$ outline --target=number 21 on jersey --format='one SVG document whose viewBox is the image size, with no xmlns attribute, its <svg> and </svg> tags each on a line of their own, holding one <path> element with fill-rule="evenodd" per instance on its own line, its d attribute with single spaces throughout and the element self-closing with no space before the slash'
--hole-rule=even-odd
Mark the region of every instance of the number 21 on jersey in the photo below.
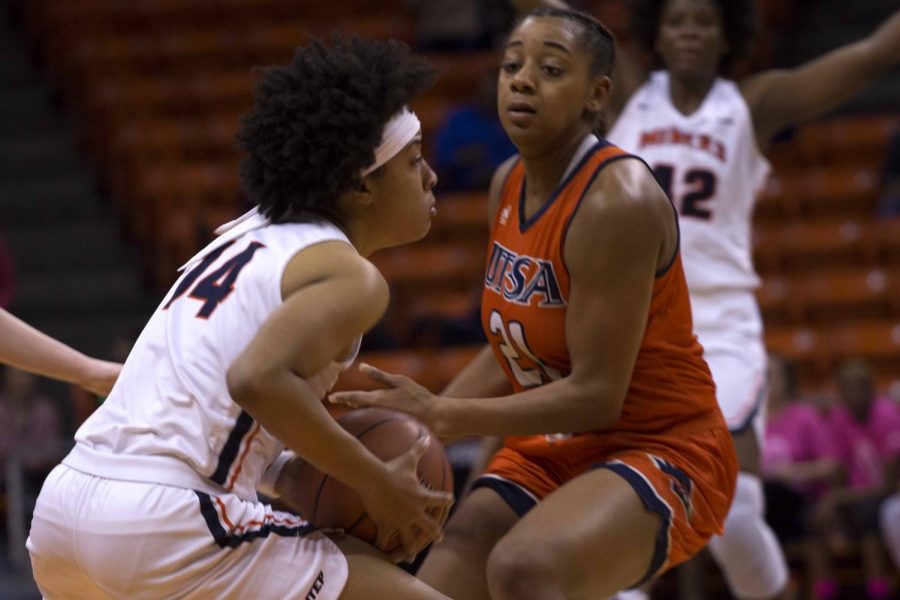
<svg viewBox="0 0 900 600">
<path fill-rule="evenodd" d="M 491 333 L 500 336 L 499 348 L 506 358 L 511 371 L 519 384 L 525 387 L 534 387 L 562 378 L 561 373 L 538 359 L 528 345 L 523 326 L 520 322 L 514 321 L 505 324 L 499 311 L 495 310 L 490 314 L 489 323 Z M 529 362 L 535 366 L 527 366 Z"/>
</svg>

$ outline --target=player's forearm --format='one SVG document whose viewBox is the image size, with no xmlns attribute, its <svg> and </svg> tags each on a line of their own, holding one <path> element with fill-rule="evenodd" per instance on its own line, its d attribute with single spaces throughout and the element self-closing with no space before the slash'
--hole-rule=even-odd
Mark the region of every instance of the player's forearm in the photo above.
<svg viewBox="0 0 900 600">
<path fill-rule="evenodd" d="M 79 382 L 85 379 L 92 364 L 91 358 L 35 329 L 4 310 L 0 309 L 0 348 L 0 361 L 18 368 L 70 382 Z"/>
<path fill-rule="evenodd" d="M 494 436 L 507 436 L 572 433 L 606 429 L 613 426 L 621 413 L 622 399 L 599 385 L 579 385 L 569 377 L 519 393 L 493 398 L 457 398 L 439 397 L 435 399 L 432 415 L 428 419 L 440 437 L 451 437 L 469 435 Z"/>
<path fill-rule="evenodd" d="M 880 74 L 900 63 L 900 11 L 897 11 L 874 32 L 870 38 L 872 62 L 876 71 Z"/>
<path fill-rule="evenodd" d="M 357 439 L 340 427 L 324 408 L 320 399 L 306 381 L 287 370 L 243 376 L 238 370 L 229 370 L 229 391 L 233 399 L 253 417 L 258 423 L 300 457 L 321 471 L 342 481 L 356 490 L 371 488 L 386 475 L 384 463 L 367 450 Z"/>
</svg>

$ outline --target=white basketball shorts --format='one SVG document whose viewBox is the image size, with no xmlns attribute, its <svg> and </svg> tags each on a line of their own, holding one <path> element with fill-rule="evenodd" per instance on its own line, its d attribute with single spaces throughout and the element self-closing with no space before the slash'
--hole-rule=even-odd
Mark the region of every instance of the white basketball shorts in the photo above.
<svg viewBox="0 0 900 600">
<path fill-rule="evenodd" d="M 44 598 L 207 598 L 211 599 L 240 598 L 320 600 L 337 600 L 348 576 L 347 561 L 335 544 L 294 514 L 277 511 L 265 503 L 245 501 L 231 494 L 216 496 L 172 486 L 107 479 L 87 474 L 60 464 L 49 474 L 37 502 L 28 543 L 35 579 Z"/>
<path fill-rule="evenodd" d="M 752 425 L 761 441 L 765 417 L 767 357 L 762 335 L 762 325 L 757 304 L 752 292 L 726 292 L 692 294 L 691 299 L 695 332 L 704 348 L 704 357 L 709 365 L 717 390 L 717 399 L 731 433 L 740 433 Z"/>
</svg>

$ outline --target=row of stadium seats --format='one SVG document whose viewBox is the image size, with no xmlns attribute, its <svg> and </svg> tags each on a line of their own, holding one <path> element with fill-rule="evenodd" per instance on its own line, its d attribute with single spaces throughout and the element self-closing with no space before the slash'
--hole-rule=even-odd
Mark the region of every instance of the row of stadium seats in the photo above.
<svg viewBox="0 0 900 600">
<path fill-rule="evenodd" d="M 237 171 L 239 157 L 234 139 L 240 115 L 250 107 L 256 76 L 252 65 L 286 62 L 297 44 L 335 27 L 365 35 L 412 40 L 411 16 L 401 0 L 387 2 L 334 0 L 325 6 L 279 0 L 228 0 L 211 11 L 208 0 L 140 0 L 123 5 L 116 0 L 35 0 L 26 10 L 46 62 L 66 101 L 85 123 L 83 135 L 126 232 L 141 247 L 149 281 L 163 288 L 171 284 L 177 267 L 208 239 L 214 226 L 235 216 L 243 203 Z M 886 372 L 900 377 L 900 358 L 894 348 L 900 257 L 900 221 L 873 219 L 881 183 L 880 170 L 886 146 L 900 119 L 868 116 L 844 118 L 801 126 L 771 149 L 777 175 L 764 191 L 755 217 L 754 252 L 764 283 L 759 295 L 772 347 L 798 359 L 811 381 L 844 352 L 898 358 Z M 374 258 L 393 286 L 390 326 L 402 341 L 418 319 L 469 319 L 477 307 L 487 228 L 485 192 L 441 195 L 433 230 L 422 243 L 381 253 Z M 449 108 L 471 95 L 483 74 L 497 68 L 495 52 L 432 55 L 441 72 L 436 88 L 414 106 L 423 122 L 426 145 Z M 443 363 L 465 355 L 464 350 L 418 350 L 384 354 L 384 360 L 401 361 L 395 369 L 430 380 L 436 390 L 455 369 Z M 622 28 L 625 14 L 619 2 L 602 2 L 607 20 Z"/>
</svg>

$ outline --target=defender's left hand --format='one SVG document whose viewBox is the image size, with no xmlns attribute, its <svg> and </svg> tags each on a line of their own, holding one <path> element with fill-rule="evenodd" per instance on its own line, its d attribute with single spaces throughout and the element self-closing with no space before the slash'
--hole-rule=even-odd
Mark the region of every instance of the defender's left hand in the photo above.
<svg viewBox="0 0 900 600">
<path fill-rule="evenodd" d="M 329 402 L 347 405 L 355 408 L 366 407 L 375 407 L 396 410 L 410 414 L 430 428 L 435 396 L 427 389 L 406 376 L 385 372 L 363 362 L 359 367 L 360 371 L 374 381 L 384 386 L 385 389 L 369 391 L 349 391 L 332 393 L 328 396 Z"/>
</svg>

